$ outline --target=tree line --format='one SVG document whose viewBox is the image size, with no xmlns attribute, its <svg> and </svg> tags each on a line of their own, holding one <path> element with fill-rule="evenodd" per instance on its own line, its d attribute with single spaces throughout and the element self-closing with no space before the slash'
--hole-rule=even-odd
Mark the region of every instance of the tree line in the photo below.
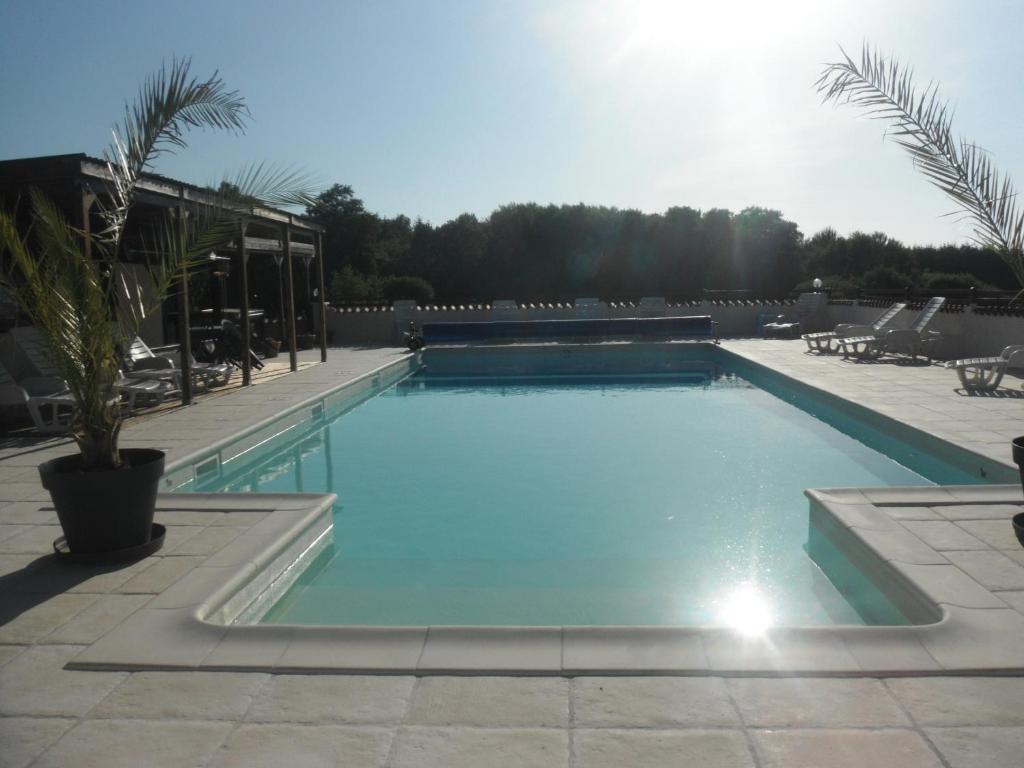
<svg viewBox="0 0 1024 768">
<path fill-rule="evenodd" d="M 797 226 L 775 210 L 751 206 L 737 213 L 726 210 L 673 207 L 658 215 L 601 206 L 517 204 L 503 205 L 483 220 L 466 213 L 438 226 L 403 216 L 388 218 L 369 212 L 350 186 L 336 184 L 319 196 L 306 215 L 325 227 L 324 248 L 329 300 L 334 303 L 405 299 L 446 302 L 466 302 L 505 298 L 553 300 L 590 296 L 611 300 L 652 295 L 680 301 L 700 298 L 707 291 L 747 290 L 759 298 L 782 298 L 820 278 L 837 292 L 849 294 L 860 288 L 945 288 L 1012 289 L 1017 284 L 1009 267 L 993 252 L 969 245 L 907 246 L 882 233 L 855 232 L 845 237 L 828 228 L 806 239 Z"/>
</svg>

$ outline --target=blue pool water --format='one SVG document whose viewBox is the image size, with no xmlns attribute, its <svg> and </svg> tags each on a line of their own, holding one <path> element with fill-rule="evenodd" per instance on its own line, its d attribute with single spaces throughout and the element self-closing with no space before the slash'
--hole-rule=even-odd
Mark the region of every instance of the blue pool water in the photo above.
<svg viewBox="0 0 1024 768">
<path fill-rule="evenodd" d="M 853 570 L 838 551 L 808 557 L 808 503 L 802 492 L 809 487 L 919 485 L 931 482 L 974 482 L 966 473 L 875 435 L 873 448 L 766 390 L 726 369 L 709 376 L 680 374 L 651 377 L 434 378 L 418 373 L 338 418 L 322 423 L 278 453 L 218 484 L 216 491 L 336 491 L 333 543 L 262 620 L 303 624 L 727 625 L 752 614 L 768 625 L 906 624 L 907 620 L 869 579 L 848 577 Z M 831 558 L 844 573 L 842 594 L 827 577 Z M 864 427 L 852 422 L 841 427 L 865 440 Z M 905 456 L 916 472 L 885 454 Z"/>
</svg>

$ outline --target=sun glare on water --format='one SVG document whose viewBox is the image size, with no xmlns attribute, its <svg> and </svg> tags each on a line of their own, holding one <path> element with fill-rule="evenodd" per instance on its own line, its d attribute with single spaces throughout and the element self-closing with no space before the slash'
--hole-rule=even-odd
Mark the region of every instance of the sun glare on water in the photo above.
<svg viewBox="0 0 1024 768">
<path fill-rule="evenodd" d="M 735 629 L 745 636 L 752 637 L 762 635 L 773 623 L 770 600 L 753 584 L 745 582 L 729 593 L 723 602 L 719 617 L 724 625 Z"/>
</svg>

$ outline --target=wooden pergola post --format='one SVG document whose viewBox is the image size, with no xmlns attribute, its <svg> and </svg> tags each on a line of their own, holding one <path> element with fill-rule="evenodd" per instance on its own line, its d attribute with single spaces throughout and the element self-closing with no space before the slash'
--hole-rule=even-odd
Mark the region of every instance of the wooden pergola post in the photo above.
<svg viewBox="0 0 1024 768">
<path fill-rule="evenodd" d="M 242 386 L 251 386 L 251 333 L 249 311 L 248 268 L 247 270 L 248 254 L 245 243 L 247 223 L 243 217 L 239 222 L 239 230 L 238 234 L 239 240 L 238 250 L 241 266 L 241 288 L 240 329 L 242 337 Z"/>
<path fill-rule="evenodd" d="M 81 229 L 83 233 L 83 252 L 87 261 L 91 261 L 92 257 L 91 222 L 91 210 L 97 199 L 97 197 L 88 186 L 83 185 L 81 189 L 81 200 L 80 219 Z"/>
<path fill-rule="evenodd" d="M 291 371 L 297 371 L 297 344 L 294 295 L 293 266 L 291 243 L 291 226 L 289 222 L 282 227 L 282 244 L 286 269 L 287 297 L 288 342 L 289 346 L 290 366 Z"/>
<path fill-rule="evenodd" d="M 327 362 L 327 325 L 326 302 L 325 284 L 324 255 L 322 245 L 322 233 L 318 231 L 315 240 L 318 269 L 320 311 L 320 331 L 321 363 Z"/>
<path fill-rule="evenodd" d="M 181 399 L 182 405 L 189 405 L 193 402 L 192 381 L 191 375 L 192 369 L 191 337 L 190 329 L 188 272 L 183 263 L 181 278 L 181 290 L 179 294 L 179 343 L 181 382 Z M 186 210 L 183 201 L 184 191 L 179 192 L 179 202 L 177 206 L 178 228 L 180 243 L 184 244 L 186 237 L 186 227 L 185 222 Z"/>
</svg>

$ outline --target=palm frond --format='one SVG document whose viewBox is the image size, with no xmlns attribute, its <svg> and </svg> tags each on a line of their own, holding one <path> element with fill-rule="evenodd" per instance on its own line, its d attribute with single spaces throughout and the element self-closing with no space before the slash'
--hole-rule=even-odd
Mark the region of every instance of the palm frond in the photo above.
<svg viewBox="0 0 1024 768">
<path fill-rule="evenodd" d="M 304 207 L 313 205 L 321 191 L 321 185 L 317 184 L 307 173 L 297 168 L 264 162 L 258 162 L 243 168 L 232 177 L 225 178 L 219 188 L 235 190 L 241 201 L 257 201 L 266 205 L 285 207 L 289 206 Z"/>
<path fill-rule="evenodd" d="M 909 153 L 915 165 L 931 183 L 952 199 L 967 216 L 973 227 L 973 243 L 996 251 L 1008 265 L 1020 283 L 1024 286 L 1024 211 L 1018 209 L 1016 191 L 1010 178 L 996 169 L 989 154 L 973 142 L 955 136 L 952 127 L 953 110 L 940 95 L 938 84 L 931 82 L 921 89 L 915 82 L 913 70 L 895 59 L 887 59 L 865 43 L 858 63 L 841 48 L 843 60 L 827 65 L 815 85 L 825 102 L 848 104 L 861 108 L 865 116 L 889 122 L 891 129 L 887 134 Z"/>
<path fill-rule="evenodd" d="M 243 133 L 249 113 L 243 98 L 235 91 L 229 91 L 217 73 L 205 80 L 199 80 L 190 74 L 191 59 L 174 59 L 145 80 L 135 102 L 126 106 L 122 126 L 114 129 L 111 147 L 105 153 L 107 168 L 113 182 L 113 203 L 102 211 L 107 226 L 101 235 L 116 247 L 123 233 L 125 220 L 134 198 L 135 187 L 141 175 L 160 154 L 186 147 L 184 134 L 189 129 L 206 127 Z"/>
</svg>

